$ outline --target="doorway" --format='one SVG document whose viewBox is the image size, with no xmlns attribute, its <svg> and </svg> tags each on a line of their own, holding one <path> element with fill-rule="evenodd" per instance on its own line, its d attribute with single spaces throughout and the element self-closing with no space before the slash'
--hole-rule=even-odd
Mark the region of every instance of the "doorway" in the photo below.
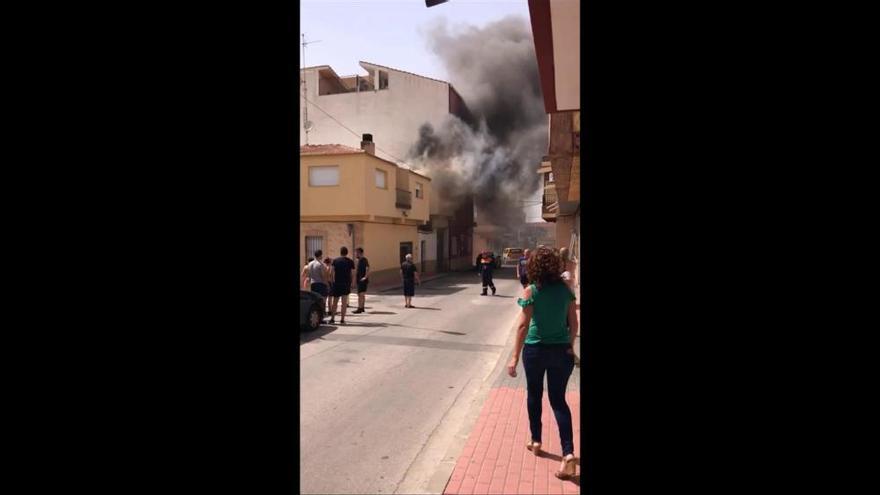
<svg viewBox="0 0 880 495">
<path fill-rule="evenodd" d="M 446 248 L 446 229 L 437 229 L 437 270 L 442 272 L 448 269 L 446 261 L 446 254 L 445 256 Z"/>
<path fill-rule="evenodd" d="M 426 241 L 422 240 L 420 242 L 420 256 L 421 272 L 424 274 L 426 270 L 426 258 L 425 254 L 426 246 Z"/>
</svg>

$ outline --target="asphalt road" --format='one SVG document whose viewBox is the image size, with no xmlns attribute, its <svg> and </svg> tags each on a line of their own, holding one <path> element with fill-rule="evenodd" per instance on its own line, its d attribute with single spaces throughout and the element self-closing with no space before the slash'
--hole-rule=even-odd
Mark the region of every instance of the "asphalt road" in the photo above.
<svg viewBox="0 0 880 495">
<path fill-rule="evenodd" d="M 497 296 L 480 296 L 480 280 L 475 273 L 456 274 L 430 281 L 416 288 L 415 309 L 405 309 L 401 290 L 367 295 L 367 314 L 346 316 L 346 326 L 322 326 L 320 330 L 302 335 L 300 344 L 301 442 L 300 478 L 302 494 L 418 493 L 425 490 L 435 470 L 455 441 L 482 388 L 489 382 L 499 360 L 509 357 L 508 342 L 518 310 L 516 299 L 522 290 L 511 268 L 496 271 Z"/>
</svg>

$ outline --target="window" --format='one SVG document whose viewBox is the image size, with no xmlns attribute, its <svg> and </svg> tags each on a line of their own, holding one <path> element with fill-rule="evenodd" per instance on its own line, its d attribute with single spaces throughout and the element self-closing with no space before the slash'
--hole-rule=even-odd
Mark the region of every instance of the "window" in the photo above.
<svg viewBox="0 0 880 495">
<path fill-rule="evenodd" d="M 375 172 L 375 177 L 376 187 L 384 189 L 388 188 L 387 187 L 387 173 L 377 168 Z"/>
<path fill-rule="evenodd" d="M 323 236 L 305 236 L 305 257 L 306 261 L 308 258 L 313 256 L 315 251 L 319 250 L 323 250 Z"/>
<path fill-rule="evenodd" d="M 379 71 L 379 89 L 387 89 L 388 87 L 388 73 L 384 71 Z"/>
<path fill-rule="evenodd" d="M 309 186 L 317 187 L 326 186 L 335 186 L 339 185 L 339 166 L 316 166 L 314 167 L 309 167 Z"/>
<path fill-rule="evenodd" d="M 416 199 L 417 198 L 423 198 L 422 185 L 421 183 L 416 183 L 415 192 Z"/>
</svg>

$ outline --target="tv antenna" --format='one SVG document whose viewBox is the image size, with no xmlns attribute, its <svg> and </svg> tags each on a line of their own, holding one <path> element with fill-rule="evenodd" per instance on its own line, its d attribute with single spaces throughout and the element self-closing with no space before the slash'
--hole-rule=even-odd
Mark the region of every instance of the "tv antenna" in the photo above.
<svg viewBox="0 0 880 495">
<path fill-rule="evenodd" d="M 306 42 L 305 38 L 305 34 L 302 34 L 302 54 L 303 66 L 301 83 L 302 87 L 303 105 L 303 127 L 305 131 L 305 144 L 309 145 L 308 137 L 308 133 L 314 128 L 314 124 L 308 118 L 308 106 L 307 93 L 305 69 L 307 67 L 305 57 L 305 49 L 308 44 L 320 42 L 322 40 L 317 40 Z"/>
</svg>

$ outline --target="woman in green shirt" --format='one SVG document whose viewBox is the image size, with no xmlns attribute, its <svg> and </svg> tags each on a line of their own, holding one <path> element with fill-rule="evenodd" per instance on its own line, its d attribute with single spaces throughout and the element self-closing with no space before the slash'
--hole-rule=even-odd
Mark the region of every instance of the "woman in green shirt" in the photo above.
<svg viewBox="0 0 880 495">
<path fill-rule="evenodd" d="M 517 302 L 523 308 L 518 322 L 516 344 L 508 366 L 508 374 L 515 378 L 517 363 L 521 352 L 526 376 L 528 396 L 527 403 L 531 434 L 531 438 L 526 447 L 536 455 L 540 453 L 542 424 L 541 420 L 544 374 L 547 373 L 548 396 L 559 429 L 563 456 L 560 468 L 555 475 L 562 480 L 573 477 L 576 469 L 575 464 L 571 413 L 565 398 L 567 383 L 574 367 L 575 358 L 572 347 L 577 333 L 578 323 L 574 295 L 561 277 L 564 267 L 559 253 L 549 247 L 539 247 L 532 255 L 527 265 L 528 278 L 532 283 L 525 288 L 521 298 Z"/>
</svg>

